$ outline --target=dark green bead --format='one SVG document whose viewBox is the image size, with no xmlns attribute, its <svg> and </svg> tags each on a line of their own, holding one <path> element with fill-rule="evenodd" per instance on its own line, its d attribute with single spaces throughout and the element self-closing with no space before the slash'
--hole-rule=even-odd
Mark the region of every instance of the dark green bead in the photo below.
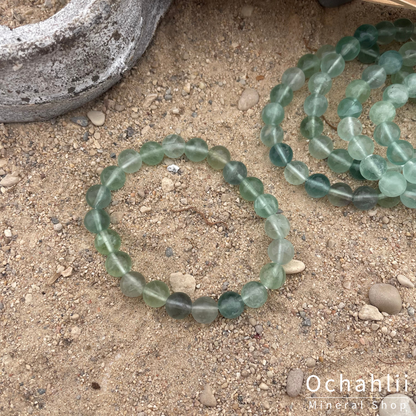
<svg viewBox="0 0 416 416">
<path fill-rule="evenodd" d="M 395 40 L 402 43 L 408 41 L 411 37 L 413 35 L 413 31 L 414 27 L 412 21 L 408 19 L 402 18 L 395 21 L 394 24 L 397 30 L 395 36 Z"/>
<path fill-rule="evenodd" d="M 260 138 L 263 144 L 268 147 L 272 147 L 273 145 L 277 143 L 281 143 L 283 140 L 284 133 L 282 128 L 279 126 L 267 126 L 267 125 L 262 128 L 260 135 Z"/>
<path fill-rule="evenodd" d="M 335 51 L 343 57 L 345 61 L 350 61 L 356 58 L 361 50 L 360 43 L 357 38 L 350 36 L 346 36 L 339 41 L 336 46 Z"/>
<path fill-rule="evenodd" d="M 299 60 L 297 64 L 297 67 L 301 69 L 304 73 L 305 74 L 305 78 L 309 78 L 316 73 L 320 71 L 320 60 L 316 55 L 312 54 L 304 54 Z"/>
<path fill-rule="evenodd" d="M 146 304 L 151 307 L 160 307 L 165 305 L 166 301 L 170 294 L 169 287 L 164 282 L 160 281 L 152 281 L 147 283 L 144 288 L 142 293 L 143 299 Z"/>
<path fill-rule="evenodd" d="M 362 111 L 362 106 L 359 100 L 354 98 L 348 97 L 342 100 L 341 100 L 338 106 L 337 110 L 338 116 L 342 119 L 348 117 L 358 118 L 361 115 Z"/>
<path fill-rule="evenodd" d="M 121 277 L 127 273 L 131 271 L 132 261 L 130 257 L 127 253 L 120 251 L 115 252 L 109 253 L 106 259 L 105 266 L 107 271 L 111 276 L 116 277 Z"/>
<path fill-rule="evenodd" d="M 133 271 L 131 271 L 122 276 L 120 280 L 120 288 L 123 294 L 128 297 L 137 297 L 141 296 L 146 283 L 145 279 L 141 273 Z"/>
<path fill-rule="evenodd" d="M 148 142 L 143 144 L 140 150 L 140 154 L 142 158 L 142 160 L 145 164 L 153 166 L 161 163 L 164 157 L 164 151 L 162 146 L 158 143 L 153 141 Z"/>
<path fill-rule="evenodd" d="M 363 24 L 365 25 L 361 25 L 355 32 L 353 36 L 359 40 L 361 46 L 368 48 L 372 46 L 377 43 L 378 37 L 378 30 L 374 26 L 367 24 Z"/>
<path fill-rule="evenodd" d="M 291 162 L 293 156 L 293 152 L 290 146 L 284 143 L 279 143 L 277 144 L 276 144 L 271 148 L 269 153 L 269 157 L 273 165 L 280 167 L 284 167 L 285 166 L 289 163 Z"/>
<path fill-rule="evenodd" d="M 167 314 L 174 319 L 178 319 L 178 320 L 186 318 L 191 312 L 192 308 L 192 301 L 190 297 L 185 293 L 179 292 L 175 292 L 167 298 L 165 306 Z"/>
<path fill-rule="evenodd" d="M 244 302 L 242 298 L 238 293 L 231 291 L 227 291 L 221 295 L 218 301 L 218 307 L 219 311 L 223 317 L 230 319 L 236 318 L 242 314 L 244 310 L 245 306 Z"/>
<path fill-rule="evenodd" d="M 360 171 L 360 167 L 361 161 L 359 160 L 354 160 L 350 168 L 349 167 L 349 172 L 352 177 L 357 180 L 365 180 Z"/>
<path fill-rule="evenodd" d="M 102 231 L 96 235 L 94 244 L 98 252 L 106 256 L 110 253 L 113 252 L 119 251 L 121 244 L 121 239 L 119 235 L 115 230 L 107 229 Z"/>
<path fill-rule="evenodd" d="M 257 197 L 254 202 L 254 207 L 256 214 L 262 218 L 266 218 L 272 215 L 277 213 L 278 209 L 278 202 L 276 198 L 272 195 L 268 194 L 262 194 Z"/>
<path fill-rule="evenodd" d="M 332 205 L 339 207 L 344 207 L 351 203 L 353 194 L 352 190 L 350 186 L 344 183 L 334 183 L 330 188 L 328 195 L 328 199 Z"/>
<path fill-rule="evenodd" d="M 284 111 L 283 107 L 279 104 L 275 102 L 266 105 L 263 110 L 261 114 L 261 115 L 263 122 L 267 125 L 273 126 L 277 126 L 283 121 L 284 117 Z"/>
<path fill-rule="evenodd" d="M 184 154 L 185 148 L 185 143 L 184 139 L 180 136 L 176 134 L 172 134 L 165 137 L 162 143 L 162 147 L 164 151 L 164 153 L 167 157 L 175 159 L 180 157 Z"/>
<path fill-rule="evenodd" d="M 229 161 L 223 169 L 223 175 L 226 182 L 232 185 L 239 185 L 247 176 L 247 169 L 245 165 L 241 162 L 237 161 Z"/>
<path fill-rule="evenodd" d="M 266 287 L 262 283 L 254 281 L 251 281 L 244 285 L 241 292 L 241 296 L 246 306 L 250 308 L 258 308 L 262 306 L 266 302 L 268 295 Z"/>
<path fill-rule="evenodd" d="M 397 30 L 396 26 L 391 22 L 389 21 L 382 21 L 376 25 L 376 27 L 378 31 L 378 41 L 376 41 L 380 44 L 388 44 L 392 42 L 394 40 Z"/>
<path fill-rule="evenodd" d="M 139 153 L 132 149 L 126 149 L 119 154 L 118 159 L 118 166 L 126 173 L 134 173 L 141 169 L 142 163 L 142 159 Z"/>
<path fill-rule="evenodd" d="M 117 166 L 109 166 L 104 169 L 100 175 L 101 183 L 105 186 L 111 191 L 116 190 L 122 188 L 126 180 L 126 176 L 123 170 Z"/>
<path fill-rule="evenodd" d="M 309 176 L 305 183 L 305 189 L 308 195 L 314 198 L 321 198 L 327 195 L 330 189 L 330 181 L 325 175 L 321 174 L 314 174 Z"/>
<path fill-rule="evenodd" d="M 343 149 L 337 149 L 332 151 L 328 158 L 327 163 L 331 170 L 337 173 L 343 173 L 348 171 L 353 162 L 353 158 L 349 154 L 347 150 Z"/>
<path fill-rule="evenodd" d="M 273 88 L 270 93 L 270 101 L 273 102 L 277 103 L 284 107 L 290 104 L 293 98 L 293 91 L 288 85 L 284 84 L 279 84 Z"/>
<path fill-rule="evenodd" d="M 86 200 L 88 204 L 93 208 L 102 209 L 106 207 L 110 204 L 111 200 L 111 193 L 109 189 L 105 186 L 101 185 L 94 185 L 89 188 L 86 194 Z"/>
<path fill-rule="evenodd" d="M 214 321 L 218 315 L 218 307 L 217 302 L 213 299 L 207 296 L 203 296 L 195 300 L 192 306 L 192 315 L 197 322 L 204 324 L 208 324 Z"/>
<path fill-rule="evenodd" d="M 228 149 L 223 146 L 213 146 L 209 151 L 207 157 L 207 161 L 210 166 L 215 170 L 219 170 L 223 169 L 225 165 L 229 162 L 230 162 L 231 158 L 230 151 L 229 153 Z"/>
<path fill-rule="evenodd" d="M 104 230 L 108 228 L 110 224 L 110 218 L 106 211 L 99 209 L 93 209 L 88 211 L 84 219 L 84 225 L 88 231 L 92 233 L 97 234 Z"/>
<path fill-rule="evenodd" d="M 255 177 L 247 177 L 239 184 L 239 191 L 243 199 L 247 201 L 254 201 L 259 195 L 263 194 L 264 190 L 263 184 L 261 180 Z"/>
<path fill-rule="evenodd" d="M 185 155 L 193 162 L 201 162 L 207 157 L 208 153 L 208 145 L 203 139 L 199 138 L 192 138 L 186 143 L 185 148 Z"/>
<path fill-rule="evenodd" d="M 366 186 L 361 186 L 354 191 L 353 196 L 353 203 L 355 207 L 361 210 L 369 210 L 373 208 L 377 204 L 378 200 L 378 194 L 376 190 L 370 187 Z"/>
<path fill-rule="evenodd" d="M 357 59 L 362 63 L 365 64 L 371 64 L 375 62 L 380 55 L 380 53 L 379 46 L 376 44 L 369 48 L 367 48 L 361 47 L 361 49 Z"/>
<path fill-rule="evenodd" d="M 308 116 L 302 120 L 300 127 L 300 131 L 303 137 L 308 138 L 306 139 L 311 139 L 318 136 L 322 133 L 324 128 L 323 123 L 323 121 L 318 117 L 312 116 Z"/>
<path fill-rule="evenodd" d="M 321 71 L 328 74 L 332 79 L 338 76 L 344 71 L 345 67 L 345 61 L 341 55 L 335 52 L 326 54 L 322 59 L 321 64 Z"/>
<path fill-rule="evenodd" d="M 284 284 L 286 279 L 286 275 L 285 271 L 282 266 L 272 262 L 267 264 L 263 266 L 260 272 L 260 281 L 266 288 L 271 289 L 277 289 L 281 288 Z"/>
</svg>

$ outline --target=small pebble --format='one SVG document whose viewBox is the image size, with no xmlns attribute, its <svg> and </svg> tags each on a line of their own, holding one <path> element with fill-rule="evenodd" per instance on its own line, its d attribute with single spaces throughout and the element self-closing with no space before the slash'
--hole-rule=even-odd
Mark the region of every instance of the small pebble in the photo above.
<svg viewBox="0 0 416 416">
<path fill-rule="evenodd" d="M 143 206 L 140 208 L 140 212 L 142 213 L 146 213 L 151 211 L 153 209 L 150 207 Z"/>
<path fill-rule="evenodd" d="M 412 399 L 408 396 L 400 393 L 394 393 L 386 396 L 382 401 L 379 406 L 379 416 L 397 416 L 401 415 L 406 416 L 416 416 L 416 405 Z"/>
<path fill-rule="evenodd" d="M 12 174 L 7 174 L 0 182 L 0 186 L 2 186 L 6 188 L 9 187 L 16 185 L 20 180 L 21 179 L 17 176 L 13 176 Z"/>
<path fill-rule="evenodd" d="M 287 378 L 286 389 L 287 394 L 291 397 L 295 397 L 299 395 L 302 387 L 303 381 L 303 376 L 304 378 L 303 371 L 300 369 L 292 369 L 288 374 Z"/>
<path fill-rule="evenodd" d="M 161 183 L 162 189 L 166 194 L 174 189 L 174 185 L 173 181 L 169 178 L 164 177 Z"/>
<path fill-rule="evenodd" d="M 59 232 L 61 232 L 63 228 L 62 224 L 60 223 L 55 224 L 53 225 L 54 231 Z"/>
<path fill-rule="evenodd" d="M 203 391 L 201 393 L 199 398 L 201 403 L 206 406 L 209 407 L 215 407 L 217 403 L 211 388 L 208 384 L 206 384 Z"/>
<path fill-rule="evenodd" d="M 415 314 L 415 309 L 412 307 L 408 307 L 407 312 L 408 310 L 408 315 L 413 317 Z"/>
<path fill-rule="evenodd" d="M 238 109 L 241 111 L 246 111 L 251 108 L 255 106 L 258 103 L 259 99 L 259 95 L 257 91 L 252 88 L 248 88 L 243 91 L 243 92 L 238 102 Z"/>
<path fill-rule="evenodd" d="M 187 294 L 192 297 L 195 291 L 196 283 L 195 278 L 191 275 L 187 274 L 183 274 L 179 272 L 170 274 L 170 282 L 173 292 L 182 292 Z"/>
<path fill-rule="evenodd" d="M 70 121 L 82 127 L 87 127 L 89 123 L 87 118 L 85 117 L 80 116 L 70 117 Z"/>
<path fill-rule="evenodd" d="M 370 320 L 375 321 L 384 320 L 383 316 L 380 312 L 375 306 L 369 305 L 364 305 L 359 312 L 358 317 L 362 320 Z"/>
<path fill-rule="evenodd" d="M 68 277 L 72 275 L 73 269 L 72 267 L 67 267 L 69 268 L 65 269 L 61 272 L 61 276 L 64 277 Z"/>
<path fill-rule="evenodd" d="M 249 321 L 250 325 L 255 326 L 256 326 L 257 322 L 254 318 L 249 318 Z"/>
<path fill-rule="evenodd" d="M 168 257 L 172 257 L 174 253 L 172 248 L 171 247 L 167 247 L 165 251 L 165 256 Z"/>
<path fill-rule="evenodd" d="M 372 285 L 369 291 L 369 295 L 370 303 L 376 307 L 382 312 L 385 312 L 391 315 L 396 315 L 401 311 L 402 307 L 402 300 L 400 295 L 398 291 L 394 286 L 388 284 L 381 283 Z"/>
<path fill-rule="evenodd" d="M 251 17 L 252 13 L 253 13 L 254 7 L 251 5 L 243 5 L 241 9 L 241 17 L 246 18 Z"/>
<path fill-rule="evenodd" d="M 75 314 L 71 315 L 70 319 L 75 321 L 79 319 L 80 315 L 79 317 L 79 314 Z"/>
<path fill-rule="evenodd" d="M 306 365 L 308 368 L 312 368 L 315 367 L 316 363 L 315 359 L 311 358 L 313 357 L 308 357 L 306 360 Z"/>
<path fill-rule="evenodd" d="M 290 275 L 299 273 L 305 270 L 305 264 L 302 262 L 298 260 L 291 260 L 290 262 L 284 265 L 283 264 L 283 268 L 288 276 L 289 275 Z"/>
<path fill-rule="evenodd" d="M 104 124 L 105 120 L 105 115 L 103 112 L 99 111 L 92 110 L 87 113 L 87 116 L 90 120 L 95 126 L 101 126 Z"/>
<path fill-rule="evenodd" d="M 263 332 L 263 326 L 258 324 L 259 325 L 255 325 L 255 330 L 258 335 L 261 335 Z"/>
<path fill-rule="evenodd" d="M 372 324 L 371 327 L 372 330 L 374 331 L 378 330 L 380 326 L 378 325 L 380 324 Z"/>
<path fill-rule="evenodd" d="M 409 288 L 413 288 L 415 287 L 413 283 L 407 277 L 403 275 L 398 275 L 397 278 L 398 282 L 403 286 Z"/>
<path fill-rule="evenodd" d="M 260 389 L 265 391 L 268 390 L 269 390 L 269 388 L 265 383 L 261 383 L 259 386 Z"/>
<path fill-rule="evenodd" d="M 4 234 L 6 238 L 10 238 L 12 237 L 12 233 L 10 229 L 6 229 L 4 232 Z"/>
</svg>

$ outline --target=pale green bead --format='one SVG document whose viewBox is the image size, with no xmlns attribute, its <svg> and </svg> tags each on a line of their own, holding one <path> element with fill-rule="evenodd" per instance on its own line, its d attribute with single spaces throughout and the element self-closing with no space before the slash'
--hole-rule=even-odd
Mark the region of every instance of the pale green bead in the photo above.
<svg viewBox="0 0 416 416">
<path fill-rule="evenodd" d="M 371 25 L 367 24 L 364 24 L 359 27 L 355 30 L 354 37 L 357 38 L 362 47 L 370 47 L 377 43 L 378 37 L 378 32 L 377 28 Z"/>
<path fill-rule="evenodd" d="M 348 152 L 350 156 L 354 159 L 359 160 L 363 159 L 374 152 L 374 144 L 373 140 L 369 137 L 365 135 L 358 135 L 353 138 L 349 143 L 348 148 Z"/>
<path fill-rule="evenodd" d="M 370 64 L 375 63 L 378 58 L 380 55 L 380 51 L 379 46 L 376 44 L 369 48 L 366 48 L 361 46 L 361 49 L 357 59 L 362 63 L 365 64 Z"/>
<path fill-rule="evenodd" d="M 137 172 L 141 168 L 142 164 L 142 159 L 139 153 L 132 149 L 126 149 L 119 154 L 118 159 L 118 165 L 124 172 L 129 174 Z"/>
<path fill-rule="evenodd" d="M 268 263 L 261 268 L 260 275 L 260 281 L 266 288 L 275 290 L 281 288 L 284 284 L 286 279 L 286 275 L 285 271 L 281 265 L 274 263 Z"/>
<path fill-rule="evenodd" d="M 86 194 L 86 200 L 88 204 L 93 208 L 102 209 L 106 207 L 110 204 L 111 200 L 111 193 L 109 189 L 105 186 L 101 185 L 94 185 L 89 188 Z"/>
<path fill-rule="evenodd" d="M 108 228 L 110 224 L 110 218 L 106 211 L 99 209 L 93 209 L 88 211 L 84 219 L 84 225 L 88 231 L 92 233 L 97 234 L 104 230 Z"/>
<path fill-rule="evenodd" d="M 271 147 L 275 144 L 283 142 L 284 133 L 282 128 L 279 126 L 269 126 L 267 125 L 262 128 L 260 135 L 260 138 L 263 144 L 267 146 L 267 147 Z"/>
<path fill-rule="evenodd" d="M 164 156 L 164 151 L 162 146 L 158 142 L 150 141 L 143 144 L 140 150 L 140 154 L 143 162 L 148 165 L 153 166 L 159 164 L 163 160 Z"/>
<path fill-rule="evenodd" d="M 401 132 L 399 126 L 393 122 L 382 122 L 375 128 L 374 133 L 374 139 L 379 145 L 387 147 L 392 143 L 400 139 Z"/>
<path fill-rule="evenodd" d="M 381 87 L 385 82 L 387 75 L 385 69 L 378 65 L 371 65 L 364 70 L 362 74 L 362 80 L 366 81 L 369 85 L 371 89 L 375 89 Z"/>
<path fill-rule="evenodd" d="M 316 137 L 315 137 L 310 141 L 308 146 L 309 152 L 314 158 L 319 159 L 326 159 L 330 154 L 333 150 L 334 146 L 332 140 L 327 136 L 321 135 Z"/>
<path fill-rule="evenodd" d="M 407 182 L 405 178 L 401 173 L 394 171 L 387 171 L 381 178 L 379 182 L 379 188 L 382 193 L 388 197 L 395 197 L 399 196 L 405 192 L 407 186 Z"/>
<path fill-rule="evenodd" d="M 265 231 L 268 236 L 273 239 L 284 239 L 288 234 L 290 230 L 290 223 L 284 215 L 280 214 L 276 214 L 269 216 L 266 220 L 264 225 Z"/>
<path fill-rule="evenodd" d="M 394 105 L 390 102 L 386 101 L 381 101 L 374 104 L 371 108 L 369 113 L 369 117 L 372 122 L 376 125 L 381 124 L 379 123 L 391 121 L 395 118 L 396 114 L 396 110 Z"/>
<path fill-rule="evenodd" d="M 292 91 L 296 91 L 298 90 L 304 85 L 305 81 L 305 75 L 304 73 L 301 69 L 294 67 L 290 68 L 289 68 L 283 73 L 282 78 L 282 83 L 289 86 L 292 90 Z"/>
<path fill-rule="evenodd" d="M 246 306 L 250 308 L 258 308 L 262 306 L 266 302 L 268 295 L 266 287 L 262 283 L 254 281 L 251 281 L 244 285 L 241 291 L 241 296 Z"/>
<path fill-rule="evenodd" d="M 400 48 L 399 52 L 403 58 L 403 65 L 408 66 L 412 66 L 416 65 L 416 42 L 407 42 Z"/>
<path fill-rule="evenodd" d="M 207 296 L 203 296 L 195 300 L 192 305 L 192 309 L 191 313 L 194 318 L 198 323 L 207 324 L 211 323 L 217 318 L 218 314 L 218 307 L 217 302 L 213 299 Z"/>
<path fill-rule="evenodd" d="M 301 69 L 304 72 L 305 78 L 309 78 L 316 73 L 320 71 L 320 60 L 316 55 L 312 54 L 309 53 L 302 56 L 299 60 L 297 64 L 297 67 Z"/>
<path fill-rule="evenodd" d="M 110 253 L 114 252 L 119 251 L 121 244 L 121 239 L 119 235 L 116 231 L 109 229 L 105 229 L 96 235 L 94 243 L 96 249 L 100 253 L 106 256 Z"/>
<path fill-rule="evenodd" d="M 239 191 L 243 199 L 249 201 L 254 201 L 259 195 L 263 194 L 264 190 L 264 186 L 261 180 L 255 177 L 247 177 L 239 184 Z"/>
<path fill-rule="evenodd" d="M 416 184 L 416 158 L 413 158 L 406 162 L 406 163 L 403 167 L 403 174 L 406 180 L 412 184 Z"/>
<path fill-rule="evenodd" d="M 240 185 L 243 180 L 247 177 L 247 169 L 245 165 L 241 162 L 237 161 L 230 161 L 224 166 L 223 171 L 223 176 L 226 182 L 232 185 Z"/>
<path fill-rule="evenodd" d="M 311 95 L 307 97 L 304 103 L 304 110 L 307 115 L 311 116 L 315 116 L 319 117 L 323 115 L 326 111 L 328 107 L 328 102 L 324 95 L 318 94 L 311 94 Z"/>
<path fill-rule="evenodd" d="M 351 36 L 347 36 L 340 39 L 336 46 L 335 51 L 343 57 L 345 61 L 350 61 L 356 58 L 360 51 L 360 43 L 357 38 Z"/>
<path fill-rule="evenodd" d="M 316 55 L 320 60 L 328 54 L 328 53 L 335 52 L 335 47 L 331 45 L 327 44 L 322 46 L 321 46 L 316 53 Z"/>
<path fill-rule="evenodd" d="M 307 166 L 303 162 L 297 161 L 292 161 L 287 164 L 284 171 L 284 175 L 287 182 L 293 185 L 300 185 L 305 182 L 309 175 L 309 170 Z"/>
<path fill-rule="evenodd" d="M 191 138 L 185 145 L 185 154 L 190 161 L 195 162 L 201 162 L 207 157 L 208 153 L 208 145 L 203 139 L 199 138 Z"/>
<path fill-rule="evenodd" d="M 348 171 L 351 166 L 353 162 L 353 158 L 349 154 L 347 150 L 343 149 L 337 149 L 332 151 L 328 158 L 327 162 L 330 169 L 337 173 L 343 173 Z"/>
<path fill-rule="evenodd" d="M 290 104 L 293 98 L 293 91 L 288 85 L 284 84 L 279 84 L 272 89 L 270 93 L 270 101 L 273 102 L 277 103 L 284 107 Z"/>
<path fill-rule="evenodd" d="M 257 215 L 263 218 L 267 218 L 271 215 L 276 214 L 278 210 L 278 202 L 276 198 L 272 195 L 268 194 L 262 194 L 257 197 L 254 202 L 254 209 Z"/>
<path fill-rule="evenodd" d="M 100 178 L 102 184 L 110 190 L 117 190 L 123 187 L 125 182 L 126 178 L 124 171 L 117 166 L 107 166 L 101 173 Z"/>
<path fill-rule="evenodd" d="M 349 97 L 340 101 L 340 102 L 337 109 L 338 116 L 342 119 L 346 117 L 350 117 L 357 118 L 361 115 L 362 110 L 362 106 L 359 100 Z"/>
<path fill-rule="evenodd" d="M 109 274 L 114 277 L 121 277 L 125 274 L 131 270 L 132 262 L 130 257 L 127 253 L 120 251 L 109 253 L 106 259 L 105 266 L 106 269 Z"/>
<path fill-rule="evenodd" d="M 345 67 L 345 61 L 342 56 L 335 52 L 331 52 L 333 53 L 329 53 L 322 58 L 321 65 L 321 71 L 329 74 L 330 78 L 334 78 L 340 75 L 344 71 Z"/>
<path fill-rule="evenodd" d="M 210 166 L 215 170 L 219 170 L 223 169 L 226 164 L 231 160 L 231 156 L 230 153 L 226 147 L 222 146 L 213 146 L 209 151 L 207 157 L 207 161 Z"/>
<path fill-rule="evenodd" d="M 409 208 L 416 208 L 416 184 L 408 183 L 406 189 L 406 190 L 401 196 L 400 194 L 400 199 L 403 204 L 404 205 Z"/>
<path fill-rule="evenodd" d="M 408 90 L 405 85 L 397 84 L 388 86 L 383 93 L 383 101 L 387 101 L 392 103 L 396 109 L 401 107 L 406 104 L 409 98 L 408 94 Z"/>
<path fill-rule="evenodd" d="M 303 136 L 308 139 L 311 139 L 318 136 L 322 133 L 324 128 L 323 123 L 323 121 L 318 117 L 312 116 L 308 116 L 302 120 L 300 127 L 300 131 L 302 135 Z"/>
<path fill-rule="evenodd" d="M 165 156 L 175 159 L 180 157 L 184 154 L 185 148 L 185 140 L 180 136 L 176 134 L 170 134 L 163 139 L 162 146 Z"/>
<path fill-rule="evenodd" d="M 352 202 L 353 193 L 351 187 L 344 183 L 334 183 L 330 188 L 328 195 L 328 199 L 331 204 L 338 207 L 343 207 L 347 205 Z"/>
<path fill-rule="evenodd" d="M 389 161 L 395 165 L 403 165 L 413 158 L 414 154 L 414 150 L 412 144 L 407 141 L 403 140 L 399 140 L 390 144 L 387 149 L 387 157 Z"/>
<path fill-rule="evenodd" d="M 345 141 L 350 141 L 356 136 L 361 134 L 362 130 L 362 124 L 357 118 L 353 117 L 344 117 L 338 124 L 337 128 L 337 132 L 340 138 Z"/>
<path fill-rule="evenodd" d="M 387 164 L 386 160 L 382 157 L 378 155 L 372 154 L 363 159 L 360 164 L 360 172 L 363 177 L 368 180 L 373 180 L 371 181 L 379 180 L 384 174 L 387 170 Z"/>
<path fill-rule="evenodd" d="M 284 117 L 284 110 L 283 108 L 280 104 L 276 103 L 270 103 L 266 105 L 262 111 L 261 116 L 263 121 L 266 125 L 273 126 L 277 126 L 283 121 Z"/>
<path fill-rule="evenodd" d="M 268 253 L 269 257 L 273 262 L 277 264 L 282 265 L 286 264 L 292 260 L 294 255 L 294 248 L 291 242 L 285 239 L 281 240 L 273 240 L 268 247 Z"/>
<path fill-rule="evenodd" d="M 144 288 L 142 293 L 143 299 L 146 304 L 151 307 L 160 307 L 165 305 L 166 301 L 170 294 L 170 291 L 168 287 L 164 282 L 160 281 L 152 281 L 147 283 Z"/>
<path fill-rule="evenodd" d="M 128 297 L 137 297 L 141 296 L 146 283 L 145 279 L 141 273 L 131 271 L 122 276 L 120 280 L 120 288 L 123 294 Z"/>
<path fill-rule="evenodd" d="M 408 92 L 409 98 L 416 98 L 416 74 L 412 73 L 412 74 L 407 75 L 403 82 L 404 85 L 408 88 Z"/>
<path fill-rule="evenodd" d="M 390 75 L 396 73 L 402 68 L 403 64 L 403 58 L 402 56 L 399 52 L 395 51 L 387 51 L 382 54 L 379 58 L 377 62 L 379 66 L 383 67 L 386 72 L 386 74 Z"/>
<path fill-rule="evenodd" d="M 395 36 L 395 40 L 399 42 L 405 42 L 409 40 L 413 34 L 414 27 L 412 21 L 409 21 L 411 20 L 404 18 L 402 18 L 395 21 L 394 24 L 395 25 L 397 30 Z"/>
<path fill-rule="evenodd" d="M 320 94 L 325 95 L 331 90 L 332 84 L 332 79 L 327 73 L 319 72 L 313 75 L 309 80 L 308 84 L 308 88 L 312 95 L 313 94 Z"/>
<path fill-rule="evenodd" d="M 378 31 L 378 38 L 377 42 L 380 44 L 388 44 L 392 42 L 394 40 L 397 29 L 395 25 L 392 22 L 388 21 L 382 21 L 376 25 L 376 27 Z"/>
<path fill-rule="evenodd" d="M 348 85 L 346 89 L 346 97 L 357 99 L 360 103 L 364 103 L 369 97 L 371 92 L 371 89 L 369 85 L 366 81 L 362 80 L 355 80 L 348 84 Z"/>
</svg>

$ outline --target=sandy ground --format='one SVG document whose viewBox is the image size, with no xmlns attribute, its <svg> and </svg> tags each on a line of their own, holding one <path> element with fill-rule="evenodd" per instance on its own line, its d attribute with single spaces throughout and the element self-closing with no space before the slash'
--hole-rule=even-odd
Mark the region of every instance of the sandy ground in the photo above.
<svg viewBox="0 0 416 416">
<path fill-rule="evenodd" d="M 351 34 L 361 24 L 406 17 L 416 20 L 416 14 L 355 2 L 340 9 L 323 10 L 316 1 L 255 1 L 251 17 L 242 17 L 242 1 L 175 1 L 160 25 L 147 52 L 124 80 L 101 98 L 76 111 L 49 122 L 0 126 L 2 174 L 18 173 L 21 181 L 1 194 L 0 281 L 0 415 L 232 415 L 377 414 L 368 398 L 360 410 L 354 410 L 353 399 L 341 399 L 343 410 L 308 410 L 310 393 L 304 385 L 300 397 L 290 398 L 285 392 L 288 370 L 301 367 L 305 374 L 339 380 L 340 373 L 351 380 L 400 375 L 402 381 L 407 377 L 410 397 L 416 396 L 415 320 L 407 308 L 416 307 L 416 291 L 399 285 L 396 278 L 399 273 L 415 281 L 415 211 L 399 207 L 362 212 L 351 207 L 334 209 L 327 200 L 311 200 L 302 188 L 287 185 L 281 170 L 272 166 L 259 139 L 261 125 L 260 112 L 272 87 L 279 82 L 283 71 L 307 52 L 304 39 L 313 49 Z M 307 264 L 304 273 L 289 277 L 283 289 L 272 293 L 264 307 L 247 311 L 234 321 L 219 318 L 209 326 L 198 325 L 191 317 L 177 323 L 162 309 L 151 310 L 141 300 L 124 298 L 118 287 L 118 280 L 105 273 L 104 258 L 94 250 L 93 237 L 81 223 L 88 208 L 84 199 L 87 188 L 99 182 L 99 171 L 117 161 L 113 158 L 126 148 L 137 148 L 150 139 L 158 141 L 176 131 L 187 140 L 197 135 L 210 144 L 228 146 L 233 158 L 247 164 L 249 174 L 261 178 L 267 192 L 274 194 L 292 226 L 289 238 L 296 248 L 296 258 Z M 219 296 L 226 288 L 239 291 L 245 282 L 258 279 L 260 268 L 268 262 L 267 247 L 270 241 L 263 232 L 263 221 L 255 216 L 252 204 L 240 199 L 237 191 L 204 163 L 195 165 L 184 158 L 177 162 L 183 175 L 168 174 L 165 166 L 143 167 L 139 173 L 130 176 L 123 190 L 113 193 L 112 226 L 123 237 L 122 249 L 133 257 L 133 268 L 149 279 L 169 280 L 171 272 L 192 273 L 198 286 L 194 298 L 203 295 Z M 324 163 L 308 158 L 307 143 L 300 137 L 298 125 L 304 116 L 302 105 L 308 93 L 306 86 L 296 93 L 283 126 L 296 159 L 307 162 L 312 172 L 326 173 L 333 180 L 345 180 L 354 188 L 360 184 L 346 175 L 333 175 Z M 399 315 L 386 317 L 378 325 L 357 319 L 358 311 L 368 300 L 368 289 L 374 282 L 389 282 L 398 287 L 403 300 L 403 310 Z M 350 80 L 359 78 L 364 66 L 354 61 L 334 83 L 327 118 L 337 124 L 336 107 Z M 415 106 L 409 104 L 398 110 L 398 122 L 404 135 L 415 145 Z M 106 111 L 105 126 L 83 128 L 69 121 L 72 116 L 84 116 L 91 108 Z M 260 94 L 259 104 L 246 112 L 238 111 L 236 103 L 245 87 L 255 88 Z M 173 213 L 187 204 L 195 206 L 213 221 L 225 221 L 228 227 L 208 226 L 199 215 L 189 212 Z M 212 387 L 218 406 L 209 408 L 199 402 L 205 383 Z M 161 189 L 162 177 L 172 178 L 176 189 L 167 193 Z M 369 101 L 362 118 L 369 134 L 373 130 L 368 119 Z M 385 387 L 381 392 L 365 394 L 378 402 L 387 394 Z M 68 269 L 69 277 L 60 277 L 51 285 L 57 270 Z M 356 396 L 355 392 L 340 392 L 338 381 L 333 396 Z M 324 130 L 342 147 L 329 125 Z M 373 92 L 370 103 L 380 99 L 381 91 Z M 158 98 L 149 105 L 145 98 L 156 93 Z M 168 246 L 174 251 L 171 257 L 164 255 Z M 145 214 L 139 210 L 144 206 L 152 209 Z"/>
</svg>

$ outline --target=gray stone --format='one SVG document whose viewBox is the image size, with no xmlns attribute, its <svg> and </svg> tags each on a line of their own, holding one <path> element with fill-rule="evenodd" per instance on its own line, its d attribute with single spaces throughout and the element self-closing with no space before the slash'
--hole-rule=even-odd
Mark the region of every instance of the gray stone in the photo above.
<svg viewBox="0 0 416 416">
<path fill-rule="evenodd" d="M 170 283 L 174 292 L 182 292 L 187 294 L 190 296 L 194 295 L 196 282 L 194 277 L 188 274 L 183 275 L 182 273 L 179 272 L 170 274 Z"/>
<path fill-rule="evenodd" d="M 89 123 L 87 118 L 85 117 L 80 116 L 70 117 L 70 121 L 82 127 L 87 127 Z"/>
<path fill-rule="evenodd" d="M 384 318 L 382 314 L 380 312 L 375 306 L 369 305 L 364 305 L 359 312 L 359 315 L 358 315 L 361 320 L 367 320 L 376 321 L 383 320 Z"/>
<path fill-rule="evenodd" d="M 299 395 L 302 387 L 304 374 L 302 370 L 300 369 L 292 369 L 289 373 L 287 377 L 286 390 L 287 394 L 291 397 L 295 397 Z"/>
<path fill-rule="evenodd" d="M 289 275 L 290 275 L 299 273 L 305 270 L 305 264 L 302 262 L 298 260 L 291 260 L 290 262 L 284 265 L 283 264 L 283 268 L 288 276 Z"/>
<path fill-rule="evenodd" d="M 412 399 L 408 396 L 399 393 L 395 393 L 386 396 L 382 401 L 379 406 L 379 416 L 416 416 L 416 405 Z"/>
<path fill-rule="evenodd" d="M 385 312 L 391 315 L 397 314 L 401 311 L 402 307 L 402 300 L 400 295 L 397 289 L 393 286 L 388 284 L 380 283 L 379 284 L 375 284 L 370 288 L 369 295 L 370 303 L 378 308 L 381 312 Z"/>
<path fill-rule="evenodd" d="M 200 397 L 200 402 L 204 405 L 208 407 L 215 407 L 217 403 L 211 388 L 208 384 L 206 384 L 203 391 L 201 392 Z"/>
<path fill-rule="evenodd" d="M 245 111 L 253 107 L 258 103 L 259 99 L 259 95 L 257 91 L 252 88 L 248 88 L 243 91 L 243 92 L 238 102 L 238 109 L 242 111 Z"/>
<path fill-rule="evenodd" d="M 171 247 L 167 247 L 165 251 L 166 258 L 167 257 L 172 257 L 174 254 L 173 249 Z"/>
</svg>

